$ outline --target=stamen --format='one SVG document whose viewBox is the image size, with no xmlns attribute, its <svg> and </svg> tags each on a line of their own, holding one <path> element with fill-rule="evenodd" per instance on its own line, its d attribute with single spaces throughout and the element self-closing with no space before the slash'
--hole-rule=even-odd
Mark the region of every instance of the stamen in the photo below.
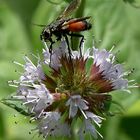
<svg viewBox="0 0 140 140">
<path fill-rule="evenodd" d="M 22 100 L 26 99 L 26 96 L 22 96 L 21 94 L 21 96 L 20 95 L 16 96 L 13 96 L 11 97 L 17 99 Z"/>
<path fill-rule="evenodd" d="M 35 69 L 36 67 L 32 62 L 27 56 L 26 56 L 24 56 L 25 63 L 26 61 L 29 62 Z"/>
<path fill-rule="evenodd" d="M 87 117 L 83 110 L 80 108 L 79 108 L 81 112 L 85 118 L 86 120 L 87 118 Z"/>
<path fill-rule="evenodd" d="M 25 105 L 31 103 L 39 101 L 36 99 L 33 100 L 29 101 L 23 103 L 23 105 Z"/>
<path fill-rule="evenodd" d="M 44 110 L 45 109 L 41 110 L 40 115 L 39 113 L 38 118 L 40 118 L 44 111 Z"/>
<path fill-rule="evenodd" d="M 103 137 L 95 128 L 95 130 L 99 136 L 103 139 Z"/>
<path fill-rule="evenodd" d="M 9 86 L 13 87 L 18 88 L 18 85 L 9 84 Z"/>
<path fill-rule="evenodd" d="M 114 43 L 113 45 L 109 51 L 111 54 L 112 52 L 116 46 Z"/>
<path fill-rule="evenodd" d="M 24 65 L 16 61 L 13 61 L 13 63 L 19 65 L 19 66 L 24 67 Z"/>
</svg>

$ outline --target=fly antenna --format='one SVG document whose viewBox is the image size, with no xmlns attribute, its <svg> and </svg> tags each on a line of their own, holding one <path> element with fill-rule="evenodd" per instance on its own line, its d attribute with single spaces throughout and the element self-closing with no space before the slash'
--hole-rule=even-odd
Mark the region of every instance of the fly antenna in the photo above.
<svg viewBox="0 0 140 140">
<path fill-rule="evenodd" d="M 40 27 L 45 27 L 46 25 L 39 24 L 33 23 L 30 24 Z"/>
<path fill-rule="evenodd" d="M 51 0 L 45 0 L 52 4 L 58 5 L 59 4 L 63 1 L 62 0 L 58 2 L 55 2 Z"/>
</svg>

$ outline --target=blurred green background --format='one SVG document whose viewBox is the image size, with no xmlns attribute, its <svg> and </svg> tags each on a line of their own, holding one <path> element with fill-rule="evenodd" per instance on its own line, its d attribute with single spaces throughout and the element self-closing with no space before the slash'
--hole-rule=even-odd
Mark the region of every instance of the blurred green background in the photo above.
<svg viewBox="0 0 140 140">
<path fill-rule="evenodd" d="M 6 97 L 15 91 L 17 89 L 8 86 L 6 81 L 13 79 L 17 79 L 20 75 L 14 70 L 20 69 L 12 63 L 13 59 L 24 64 L 23 57 L 26 53 L 30 56 L 31 53 L 35 53 L 41 52 L 43 46 L 39 38 L 42 28 L 33 25 L 32 23 L 41 24 L 48 24 L 57 17 L 59 12 L 66 6 L 68 1 L 58 0 L 51 0 L 59 4 L 54 4 L 50 3 L 46 0 L 0 0 L 0 82 L 0 99 Z M 76 16 L 90 16 L 92 17 L 90 21 L 93 25 L 93 27 L 90 31 L 83 33 L 86 38 L 86 48 L 91 47 L 93 35 L 96 42 L 97 47 L 110 49 L 114 43 L 116 46 L 114 50 L 117 54 L 117 58 L 119 62 L 123 62 L 127 70 L 135 68 L 135 71 L 128 77 L 131 79 L 135 79 L 137 83 L 140 83 L 140 8 L 137 7 L 140 5 L 140 0 L 134 0 L 137 2 L 135 4 L 133 0 L 82 0 L 81 6 L 76 13 Z M 104 140 L 140 140 L 140 96 L 139 89 L 133 89 L 131 94 L 124 92 L 116 92 L 112 93 L 113 99 L 119 102 L 125 109 L 123 115 L 117 115 L 113 117 L 108 117 L 106 121 L 104 121 L 101 129 L 99 130 L 104 137 Z M 34 133 L 29 135 L 29 133 L 35 126 L 29 123 L 29 120 L 12 109 L 0 103 L 0 140 L 29 140 L 34 139 L 39 140 L 38 136 Z"/>
</svg>

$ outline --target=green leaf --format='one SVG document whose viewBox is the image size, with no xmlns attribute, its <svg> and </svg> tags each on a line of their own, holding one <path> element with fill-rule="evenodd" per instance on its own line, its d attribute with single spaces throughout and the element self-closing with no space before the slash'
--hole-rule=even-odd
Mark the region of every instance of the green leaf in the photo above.
<svg viewBox="0 0 140 140">
<path fill-rule="evenodd" d="M 23 24 L 18 16 L 10 10 L 8 6 L 4 3 L 1 3 L 0 8 L 0 51 L 1 49 L 0 54 L 0 78 L 2 82 L 0 84 L 0 97 L 4 97 L 4 94 L 10 94 L 13 90 L 8 86 L 7 81 L 13 79 L 17 76 L 17 72 L 16 74 L 15 71 L 17 68 L 17 66 L 12 63 L 13 60 L 20 61 L 18 62 L 23 62 L 23 56 L 29 51 L 31 43 L 30 45 L 30 43 Z"/>
<path fill-rule="evenodd" d="M 5 139 L 6 133 L 5 125 L 4 121 L 4 117 L 3 112 L 4 111 L 0 110 L 0 139 Z"/>
<path fill-rule="evenodd" d="M 48 25 L 51 22 L 56 19 L 59 14 L 68 3 L 61 3 L 57 5 L 52 4 L 43 0 L 40 1 L 36 0 L 28 1 L 30 0 L 7 0 L 7 4 L 5 1 L 1 2 L 0 7 L 0 68 L 0 80 L 1 78 L 0 88 L 1 98 L 11 93 L 16 90 L 8 87 L 6 81 L 17 78 L 17 74 L 13 72 L 16 67 L 10 61 L 15 60 L 22 62 L 22 58 L 23 54 L 27 53 L 31 49 L 35 51 L 39 50 L 41 51 L 43 47 L 39 38 L 42 28 L 32 26 L 29 22 Z M 125 3 L 123 0 L 86 0 L 83 11 L 85 12 L 81 16 L 92 16 L 90 21 L 94 27 L 89 31 L 82 32 L 86 39 L 85 43 L 86 49 L 92 46 L 93 35 L 96 42 L 96 46 L 100 48 L 105 48 L 110 49 L 113 44 L 117 44 L 114 51 L 117 53 L 117 58 L 119 62 L 125 62 L 125 67 L 129 69 L 135 68 L 134 73 L 130 75 L 130 79 L 135 79 L 139 84 L 140 78 L 139 74 L 140 68 L 139 60 L 140 50 L 140 27 L 139 29 L 140 21 L 140 11 L 130 5 L 134 3 L 132 0 L 127 0 L 130 4 Z M 106 119 L 108 120 L 104 126 L 102 132 L 107 140 L 133 140 L 139 136 L 139 129 L 135 129 L 135 126 L 131 127 L 132 123 L 140 120 L 133 118 L 125 122 L 130 126 L 125 126 L 123 130 L 120 124 L 125 121 L 120 119 L 122 118 L 114 116 L 114 117 Z M 113 98 L 123 106 L 128 112 L 124 115 L 128 116 L 139 115 L 135 113 L 139 111 L 139 103 L 137 103 L 139 98 L 139 89 L 132 90 L 132 94 L 128 94 L 123 92 L 112 93 Z M 8 129 L 6 126 L 6 132 L 11 132 L 7 134 L 8 140 L 17 139 L 17 140 L 30 139 L 24 132 L 16 131 L 24 127 L 22 127 L 17 125 L 13 132 L 13 124 L 8 123 L 12 121 L 5 116 L 2 121 L 8 124 Z M 10 115 L 9 109 L 5 109 L 6 116 Z M 134 4 L 136 4 L 139 6 L 139 0 L 135 0 Z M 136 134 L 132 131 L 130 136 L 128 130 L 135 130 Z M 26 129 L 28 126 L 26 123 Z M 121 51 L 118 53 L 116 52 Z"/>
<path fill-rule="evenodd" d="M 134 3 L 136 1 L 134 0 L 122 0 L 125 2 Z"/>
<path fill-rule="evenodd" d="M 33 114 L 28 112 L 26 108 L 20 105 L 22 104 L 18 102 L 16 102 L 12 99 L 2 99 L 0 102 L 4 104 L 13 109 L 14 109 L 21 114 L 25 116 L 31 116 L 29 117 L 33 116 Z"/>
</svg>

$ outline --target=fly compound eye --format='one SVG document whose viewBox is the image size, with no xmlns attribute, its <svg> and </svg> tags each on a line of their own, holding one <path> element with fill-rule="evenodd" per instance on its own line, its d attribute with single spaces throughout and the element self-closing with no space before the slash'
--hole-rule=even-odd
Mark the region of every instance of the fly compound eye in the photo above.
<svg viewBox="0 0 140 140">
<path fill-rule="evenodd" d="M 50 31 L 48 30 L 43 30 L 40 36 L 40 39 L 46 41 L 49 39 L 50 39 L 51 35 Z"/>
<path fill-rule="evenodd" d="M 45 30 L 43 33 L 43 36 L 44 40 L 47 40 L 51 37 L 50 32 Z"/>
</svg>

